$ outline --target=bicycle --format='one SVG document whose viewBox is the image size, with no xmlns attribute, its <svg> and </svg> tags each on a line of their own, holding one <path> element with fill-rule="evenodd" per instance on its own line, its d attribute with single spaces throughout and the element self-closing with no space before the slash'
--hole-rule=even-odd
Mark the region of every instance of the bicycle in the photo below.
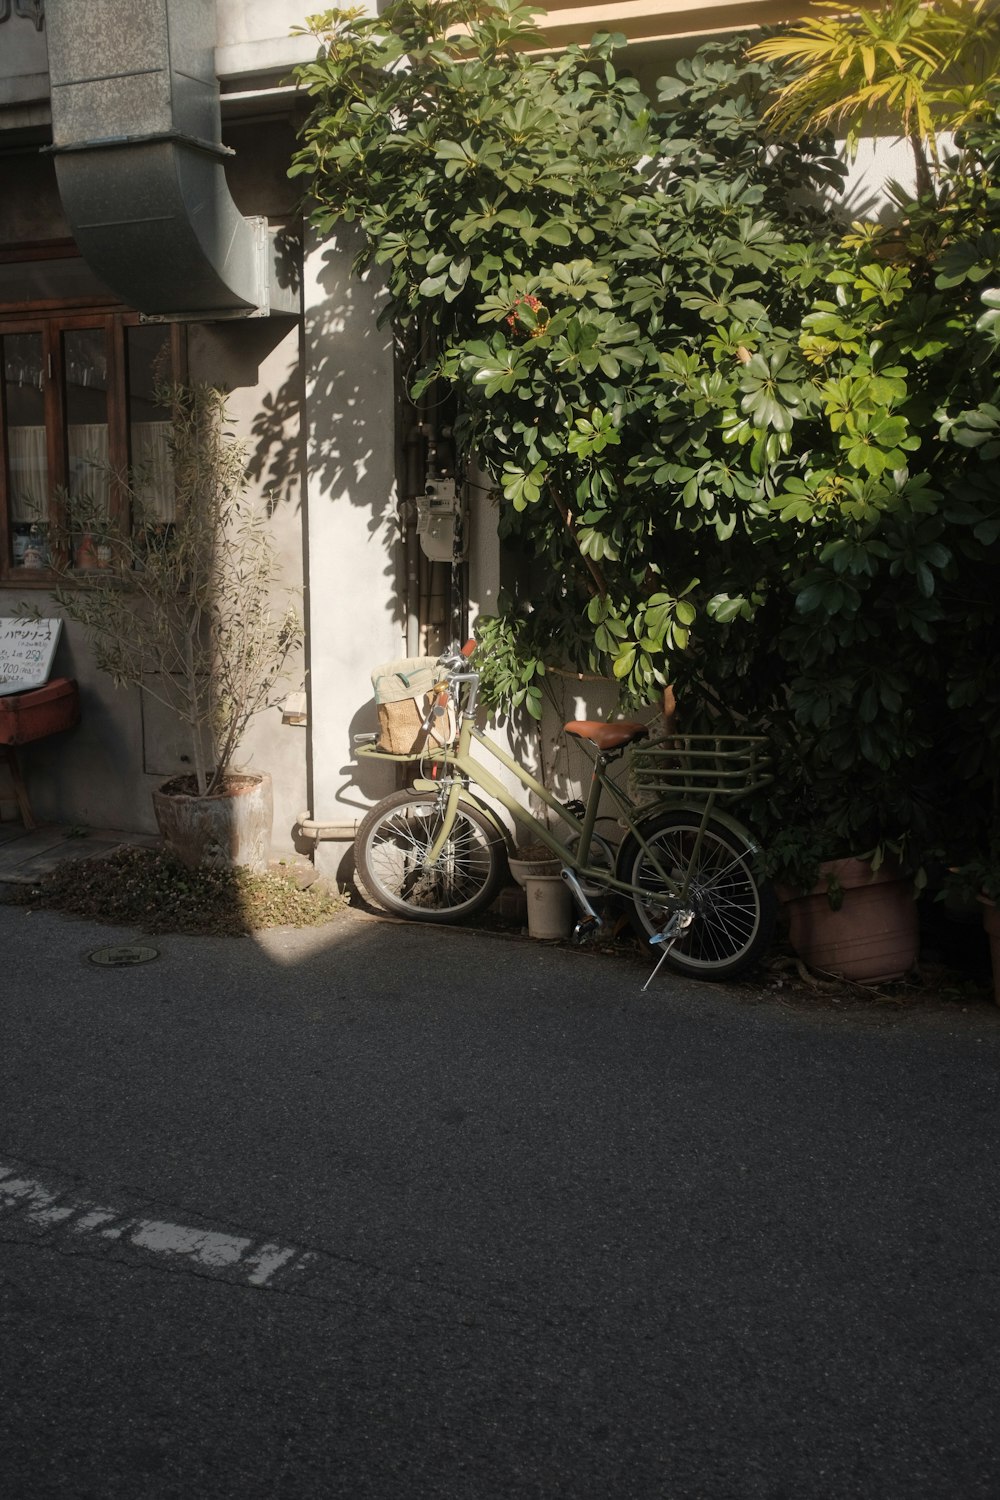
<svg viewBox="0 0 1000 1500">
<path fill-rule="evenodd" d="M 586 804 L 562 804 L 475 722 L 480 677 L 470 663 L 474 640 L 459 652 L 444 653 L 423 729 L 425 737 L 452 707 L 455 729 L 447 744 L 405 754 L 378 750 L 375 735 L 356 736 L 356 754 L 396 762 L 419 762 L 422 773 L 409 788 L 390 794 L 369 811 L 358 829 L 354 846 L 356 875 L 370 898 L 385 910 L 418 921 L 457 921 L 480 912 L 494 901 L 505 879 L 510 835 L 492 803 L 502 805 L 534 842 L 550 849 L 581 913 L 573 935 L 579 941 L 597 933 L 604 922 L 593 901 L 601 896 L 626 903 L 634 929 L 662 952 L 648 984 L 664 964 L 693 977 L 732 978 L 754 965 L 771 943 L 777 903 L 771 884 L 759 874 L 760 850 L 751 832 L 717 805 L 720 799 L 736 800 L 770 780 L 765 737 L 728 735 L 668 736 L 648 742 L 648 726 L 637 721 L 571 721 L 563 726 L 592 755 L 594 771 Z M 474 744 L 487 752 L 558 819 L 563 839 L 533 815 L 471 752 Z M 616 850 L 595 832 L 602 792 L 617 806 L 623 836 Z M 632 784 L 649 802 L 633 802 L 607 769 L 628 751 Z"/>
</svg>

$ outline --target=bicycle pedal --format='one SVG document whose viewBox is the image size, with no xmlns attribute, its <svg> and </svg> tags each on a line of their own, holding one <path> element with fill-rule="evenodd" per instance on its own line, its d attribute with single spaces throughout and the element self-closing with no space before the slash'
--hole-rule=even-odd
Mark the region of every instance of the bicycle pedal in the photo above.
<svg viewBox="0 0 1000 1500">
<path fill-rule="evenodd" d="M 574 943 L 581 944 L 593 938 L 603 927 L 603 923 L 600 918 L 587 916 L 581 919 L 574 928 L 572 936 Z"/>
</svg>

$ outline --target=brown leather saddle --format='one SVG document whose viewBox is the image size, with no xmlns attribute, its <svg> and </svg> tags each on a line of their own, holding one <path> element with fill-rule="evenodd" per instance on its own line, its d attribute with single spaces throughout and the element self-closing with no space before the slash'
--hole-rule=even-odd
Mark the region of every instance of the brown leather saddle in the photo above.
<svg viewBox="0 0 1000 1500">
<path fill-rule="evenodd" d="M 564 732 L 589 741 L 602 753 L 622 748 L 648 735 L 648 725 L 633 721 L 616 721 L 610 722 L 600 721 L 581 720 L 564 723 Z"/>
</svg>

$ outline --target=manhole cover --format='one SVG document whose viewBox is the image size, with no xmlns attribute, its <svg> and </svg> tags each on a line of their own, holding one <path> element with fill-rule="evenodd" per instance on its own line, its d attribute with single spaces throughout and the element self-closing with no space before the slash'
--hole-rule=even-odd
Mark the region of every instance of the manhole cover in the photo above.
<svg viewBox="0 0 1000 1500">
<path fill-rule="evenodd" d="M 138 965 L 151 961 L 159 956 L 159 950 L 145 946 L 113 946 L 92 951 L 88 956 L 91 962 L 100 966 L 119 967 Z"/>
</svg>

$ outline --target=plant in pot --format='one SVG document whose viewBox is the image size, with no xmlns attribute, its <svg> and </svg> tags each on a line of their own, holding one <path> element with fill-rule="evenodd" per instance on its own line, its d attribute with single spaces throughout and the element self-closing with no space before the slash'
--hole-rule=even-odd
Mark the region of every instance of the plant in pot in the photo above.
<svg viewBox="0 0 1000 1500">
<path fill-rule="evenodd" d="M 903 978 L 915 965 L 920 944 L 913 880 L 903 872 L 897 856 L 883 844 L 862 853 L 832 858 L 804 857 L 806 849 L 816 850 L 810 831 L 790 856 L 790 845 L 795 845 L 795 831 L 791 829 L 787 843 L 779 838 L 768 852 L 770 865 L 780 873 L 776 885 L 788 922 L 789 944 L 808 967 L 861 983 L 874 983 Z M 785 879 L 781 879 L 782 859 L 789 860 L 784 866 Z M 815 873 L 811 882 L 806 868 Z"/>
<path fill-rule="evenodd" d="M 516 884 L 523 888 L 528 880 L 541 877 L 558 876 L 561 868 L 560 862 L 548 847 L 540 842 L 536 842 L 517 846 L 513 856 L 507 857 L 510 873 Z"/>
<path fill-rule="evenodd" d="M 64 524 L 56 567 L 64 579 L 53 593 L 65 614 L 85 627 L 97 664 L 119 686 L 134 686 L 167 707 L 186 728 L 193 772 L 170 779 L 153 793 L 154 809 L 165 843 L 187 866 L 236 864 L 258 869 L 267 865 L 271 831 L 271 776 L 236 770 L 236 758 L 251 718 L 273 703 L 273 691 L 302 635 L 296 610 L 289 605 L 275 612 L 271 601 L 280 580 L 266 522 L 249 495 L 244 447 L 228 428 L 225 393 L 205 383 L 171 387 L 157 394 L 171 412 L 169 448 L 173 495 L 170 508 L 151 502 L 149 477 L 138 472 L 93 485 L 99 497 L 80 493 L 63 496 Z M 72 568 L 81 536 L 89 538 L 102 567 Z"/>
<path fill-rule="evenodd" d="M 808 967 L 862 984 L 902 978 L 915 966 L 920 945 L 915 895 L 921 878 L 906 872 L 908 836 L 896 830 L 909 828 L 907 798 L 890 784 L 878 785 L 878 778 L 856 765 L 852 774 L 824 775 L 815 762 L 807 769 L 778 754 L 787 775 L 776 778 L 766 806 L 754 808 L 755 827 L 762 837 L 766 872 L 773 878 L 788 925 L 788 937 L 793 950 Z"/>
</svg>

